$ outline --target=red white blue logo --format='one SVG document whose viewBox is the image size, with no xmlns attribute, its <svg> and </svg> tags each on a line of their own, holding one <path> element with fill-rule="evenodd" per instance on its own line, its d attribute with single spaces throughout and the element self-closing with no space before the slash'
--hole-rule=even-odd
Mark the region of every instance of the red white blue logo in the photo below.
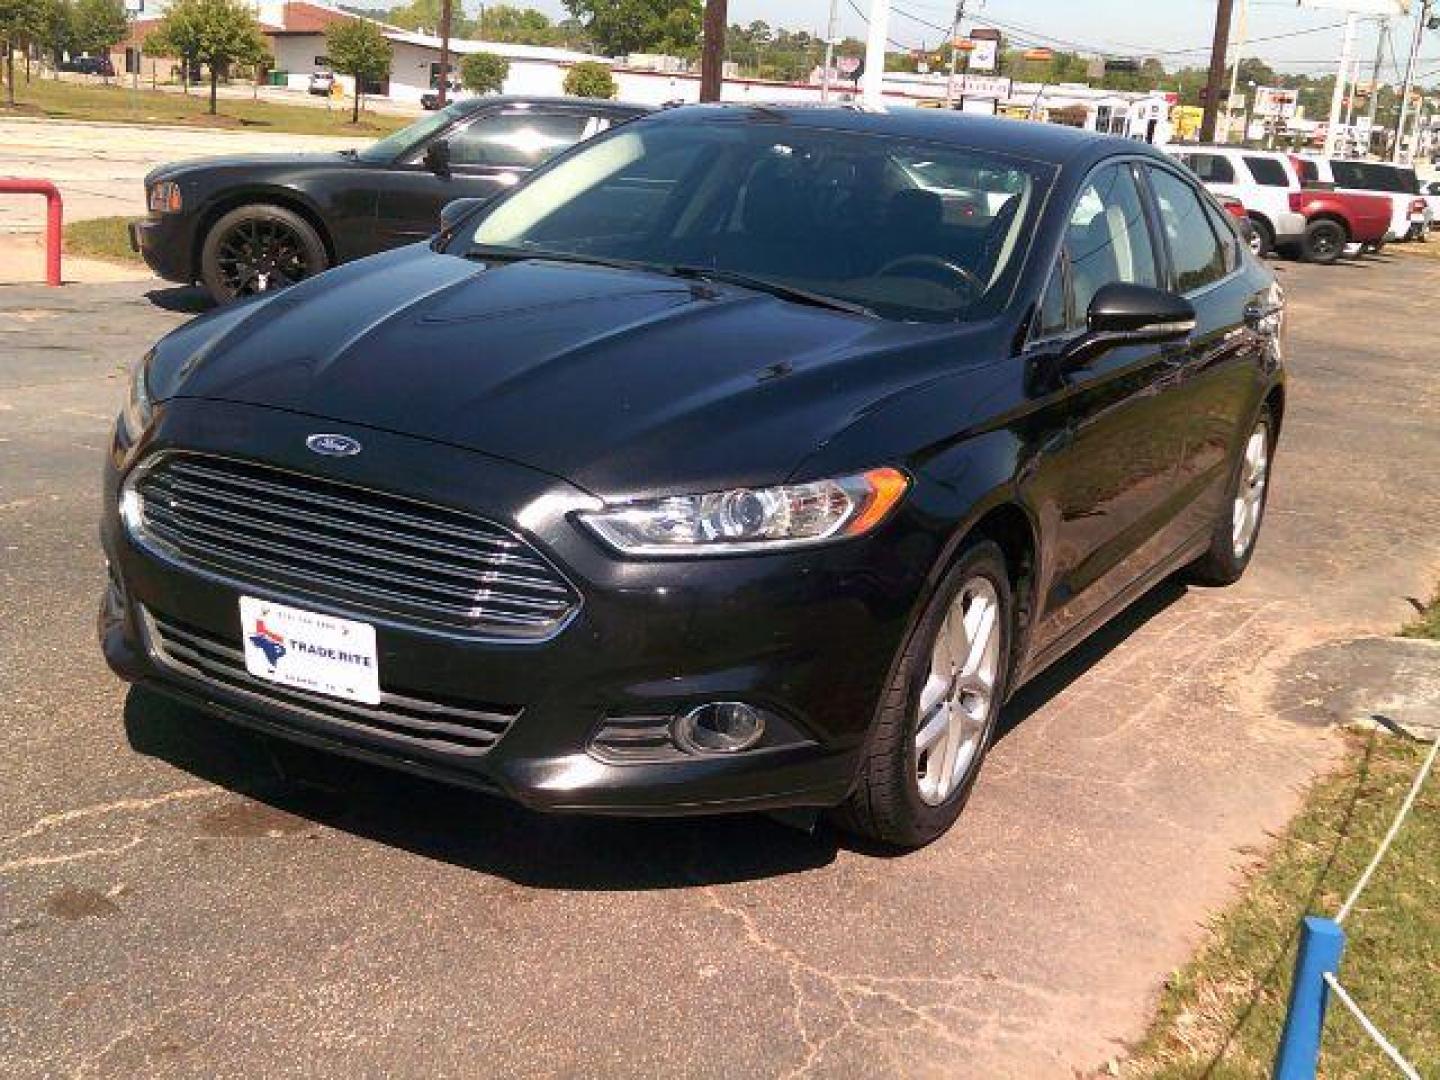
<svg viewBox="0 0 1440 1080">
<path fill-rule="evenodd" d="M 263 619 L 256 619 L 255 632 L 249 636 L 249 641 L 263 653 L 272 671 L 288 650 L 283 636 L 269 629 Z"/>
</svg>

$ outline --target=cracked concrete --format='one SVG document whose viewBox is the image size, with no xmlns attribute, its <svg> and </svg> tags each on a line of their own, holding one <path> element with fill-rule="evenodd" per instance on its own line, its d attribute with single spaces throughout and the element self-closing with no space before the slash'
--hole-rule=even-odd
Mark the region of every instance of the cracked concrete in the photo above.
<svg viewBox="0 0 1440 1080">
<path fill-rule="evenodd" d="M 755 818 L 648 823 L 538 817 L 494 801 L 355 766 L 311 761 L 327 789 L 279 780 L 266 744 L 114 683 L 96 656 L 91 620 L 103 570 L 94 539 L 99 451 L 123 389 L 122 366 L 193 309 L 190 295 L 136 284 L 0 291 L 0 711 L 13 751 L 0 764 L 0 1070 L 17 1075 L 475 1074 L 1071 1077 L 1100 1067 L 1141 1033 L 1161 980 L 1186 958 L 1243 867 L 1292 812 L 1303 787 L 1334 755 L 1333 724 L 1368 709 L 1398 711 L 1434 691 L 1424 654 L 1382 641 L 1440 576 L 1440 376 L 1420 306 L 1440 282 L 1440 268 L 1397 256 L 1331 268 L 1280 265 L 1292 299 L 1292 396 L 1266 530 L 1250 576 L 1230 591 L 1158 587 L 1122 620 L 1017 698 L 960 829 L 930 849 L 901 858 L 882 858 Z M 1355 320 L 1356 296 L 1386 319 Z"/>
</svg>

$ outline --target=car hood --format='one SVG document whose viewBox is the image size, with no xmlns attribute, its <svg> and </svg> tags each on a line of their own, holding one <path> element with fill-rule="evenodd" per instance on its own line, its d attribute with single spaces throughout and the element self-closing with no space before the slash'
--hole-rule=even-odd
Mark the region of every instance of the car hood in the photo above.
<svg viewBox="0 0 1440 1080">
<path fill-rule="evenodd" d="M 143 181 L 146 187 L 160 180 L 181 181 L 201 173 L 229 171 L 239 172 L 252 179 L 271 171 L 302 169 L 311 166 L 335 167 L 355 163 L 356 159 L 352 156 L 335 151 L 316 153 L 284 153 L 217 156 L 182 160 L 165 164 L 149 172 Z"/>
<path fill-rule="evenodd" d="M 702 484 L 776 482 L 831 436 L 897 392 L 953 372 L 964 334 L 955 328 L 896 323 L 796 304 L 741 288 L 715 287 L 648 272 L 540 261 L 492 265 L 433 252 L 419 245 L 349 264 L 268 298 L 219 311 L 157 346 L 155 395 L 206 398 L 278 408 L 323 418 L 328 426 L 367 426 L 458 445 L 549 472 L 598 494 L 691 490 Z"/>
</svg>

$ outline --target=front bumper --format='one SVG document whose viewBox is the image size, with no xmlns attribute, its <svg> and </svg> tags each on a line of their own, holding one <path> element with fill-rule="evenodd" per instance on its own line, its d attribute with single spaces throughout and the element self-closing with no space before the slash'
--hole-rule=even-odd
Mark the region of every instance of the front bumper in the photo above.
<svg viewBox="0 0 1440 1080">
<path fill-rule="evenodd" d="M 177 402 L 163 408 L 139 453 L 117 442 L 107 465 L 102 535 L 112 572 L 99 631 L 107 662 L 124 679 L 152 686 L 233 721 L 283 737 L 507 796 L 537 809 L 649 815 L 828 806 L 841 802 L 852 784 L 882 689 L 929 577 L 928 538 L 921 533 L 900 544 L 891 531 L 917 528 L 901 515 L 869 537 L 802 552 L 686 561 L 626 560 L 611 555 L 561 513 L 548 521 L 533 508 L 575 491 L 552 477 L 474 453 L 347 425 L 365 443 L 365 455 L 320 463 L 303 446 L 316 421 L 271 410 L 203 402 Z M 403 495 L 471 510 L 505 523 L 526 521 L 525 535 L 574 581 L 583 598 L 580 610 L 557 635 L 543 642 L 500 642 L 394 622 L 379 614 L 340 607 L 319 596 L 276 593 L 255 582 L 234 583 L 176 564 L 136 542 L 120 520 L 115 499 L 123 477 L 146 452 L 175 447 L 243 458 L 262 445 L 268 463 L 393 492 L 402 477 Z M 486 701 L 515 715 L 499 742 L 480 754 L 335 719 L 178 670 L 154 640 L 151 612 L 238 644 L 241 632 L 237 599 L 243 593 L 371 622 L 376 626 L 382 689 L 421 690 L 439 700 Z M 615 760 L 594 748 L 592 738 L 608 718 L 674 716 L 706 701 L 746 701 L 777 716 L 776 738 L 735 756 L 672 753 L 663 760 Z"/>
<path fill-rule="evenodd" d="M 131 249 L 138 252 L 154 273 L 163 279 L 182 284 L 191 284 L 199 278 L 194 258 L 194 239 L 188 215 L 178 214 L 157 214 L 128 222 L 128 232 Z"/>
</svg>

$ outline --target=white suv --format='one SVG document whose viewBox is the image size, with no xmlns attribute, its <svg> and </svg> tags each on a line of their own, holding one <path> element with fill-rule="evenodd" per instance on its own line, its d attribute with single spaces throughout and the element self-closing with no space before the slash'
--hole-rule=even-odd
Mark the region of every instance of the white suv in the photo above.
<svg viewBox="0 0 1440 1080">
<path fill-rule="evenodd" d="M 1337 159 L 1306 155 L 1300 162 L 1305 182 L 1330 186 L 1339 191 L 1352 191 L 1390 196 L 1392 204 L 1392 216 L 1388 239 L 1402 242 L 1414 239 L 1425 239 L 1432 222 L 1433 210 L 1421 192 L 1420 183 L 1413 168 L 1378 161 Z"/>
<path fill-rule="evenodd" d="M 1306 223 L 1304 216 L 1291 210 L 1289 192 L 1301 188 L 1300 179 L 1288 155 L 1282 153 L 1223 146 L 1169 146 L 1166 152 L 1189 167 L 1213 193 L 1239 199 L 1259 236 L 1253 246 L 1260 255 L 1272 249 L 1298 247 L 1304 238 Z"/>
</svg>

